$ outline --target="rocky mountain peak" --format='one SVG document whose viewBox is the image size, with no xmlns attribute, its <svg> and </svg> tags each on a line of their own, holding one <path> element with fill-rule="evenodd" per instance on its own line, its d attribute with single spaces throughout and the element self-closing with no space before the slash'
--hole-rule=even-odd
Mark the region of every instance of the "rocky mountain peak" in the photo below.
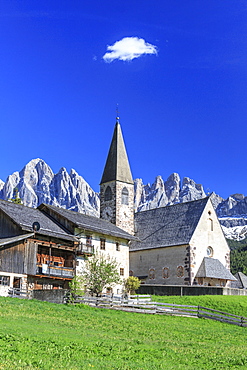
<svg viewBox="0 0 247 370">
<path fill-rule="evenodd" d="M 15 172 L 8 177 L 6 181 L 0 189 L 0 198 L 7 200 L 13 198 L 13 192 L 16 187 L 24 205 L 31 207 L 37 207 L 39 204 L 44 203 L 63 207 L 77 211 L 97 216 L 99 212 L 99 199 L 98 194 L 94 192 L 81 176 L 80 176 L 73 170 L 71 170 L 70 175 L 63 166 L 56 175 L 43 159 L 38 158 L 32 160 L 19 172 Z"/>
</svg>

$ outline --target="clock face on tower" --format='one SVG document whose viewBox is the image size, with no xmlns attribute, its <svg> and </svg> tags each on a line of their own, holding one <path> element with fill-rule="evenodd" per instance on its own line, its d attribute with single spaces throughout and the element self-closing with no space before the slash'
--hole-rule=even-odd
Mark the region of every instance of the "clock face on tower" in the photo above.
<svg viewBox="0 0 247 370">
<path fill-rule="evenodd" d="M 128 220 L 128 219 L 131 215 L 130 209 L 126 207 L 122 207 L 119 212 L 120 216 L 120 218 L 124 221 Z"/>
<path fill-rule="evenodd" d="M 109 221 L 111 220 L 113 215 L 113 211 L 111 207 L 107 206 L 103 211 L 102 214 L 103 218 Z"/>
</svg>

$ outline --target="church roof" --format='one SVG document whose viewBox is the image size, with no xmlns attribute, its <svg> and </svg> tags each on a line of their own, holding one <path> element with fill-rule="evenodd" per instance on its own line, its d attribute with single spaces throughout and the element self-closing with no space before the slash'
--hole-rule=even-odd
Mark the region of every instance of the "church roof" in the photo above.
<svg viewBox="0 0 247 370">
<path fill-rule="evenodd" d="M 66 219 L 71 222 L 78 228 L 83 229 L 88 231 L 97 232 L 105 235 L 109 235 L 120 238 L 130 240 L 135 240 L 136 238 L 120 228 L 116 226 L 110 222 L 96 217 L 87 215 L 77 212 L 54 206 L 44 204 L 40 204 L 39 208 L 46 213 L 46 208 L 50 209 L 62 217 Z"/>
<path fill-rule="evenodd" d="M 165 247 L 189 244 L 192 236 L 197 226 L 203 211 L 209 199 L 207 196 L 206 198 L 184 203 L 180 203 L 173 205 L 135 213 L 135 234 L 140 241 L 131 242 L 130 251 Z"/>
<path fill-rule="evenodd" d="M 117 119 L 108 155 L 100 184 L 115 180 L 127 183 L 133 184 L 133 181 L 130 168 L 125 146 L 120 125 L 118 119 Z"/>
<path fill-rule="evenodd" d="M 226 269 L 223 265 L 218 259 L 214 259 L 209 257 L 204 257 L 204 258 L 198 271 L 196 275 L 196 277 L 208 278 L 212 278 L 228 280 L 237 280 L 230 272 L 230 271 Z"/>
<path fill-rule="evenodd" d="M 0 200 L 0 208 L 13 222 L 19 226 L 22 231 L 33 232 L 33 228 L 32 226 L 34 222 L 38 222 L 40 225 L 40 229 L 37 234 L 50 236 L 58 238 L 64 239 L 73 241 L 77 239 L 72 235 L 65 231 L 58 225 L 51 220 L 44 214 L 38 209 L 28 207 L 21 204 L 17 204 L 9 201 Z M 0 235 L 4 237 L 6 235 Z"/>
<path fill-rule="evenodd" d="M 244 273 L 240 272 L 239 272 L 234 275 L 237 279 L 239 283 L 241 289 L 242 288 L 247 289 L 247 277 Z"/>
</svg>

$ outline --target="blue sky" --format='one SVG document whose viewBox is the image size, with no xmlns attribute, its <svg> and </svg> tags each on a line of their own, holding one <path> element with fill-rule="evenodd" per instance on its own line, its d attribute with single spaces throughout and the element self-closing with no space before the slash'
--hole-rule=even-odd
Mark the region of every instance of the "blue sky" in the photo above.
<svg viewBox="0 0 247 370">
<path fill-rule="evenodd" d="M 115 124 L 116 104 L 119 104 L 120 120 L 134 178 L 142 178 L 145 183 L 154 181 L 156 175 L 160 175 L 165 179 L 175 171 L 182 177 L 187 176 L 202 184 L 206 191 L 214 191 L 225 198 L 234 193 L 246 193 L 247 175 L 246 171 L 247 93 L 247 2 L 239 0 L 179 0 L 133 1 L 83 0 L 66 1 L 1 0 L 0 5 L 0 103 L 1 135 L 0 156 L 1 160 L 0 177 L 4 182 L 8 175 L 23 168 L 26 163 L 35 158 L 43 158 L 55 173 L 62 167 L 74 168 L 97 192 Z"/>
</svg>

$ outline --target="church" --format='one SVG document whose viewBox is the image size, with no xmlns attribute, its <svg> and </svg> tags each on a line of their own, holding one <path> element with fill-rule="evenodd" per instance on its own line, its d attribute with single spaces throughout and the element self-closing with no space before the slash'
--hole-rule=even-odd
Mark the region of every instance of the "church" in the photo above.
<svg viewBox="0 0 247 370">
<path fill-rule="evenodd" d="M 136 213 L 134 211 L 134 184 L 127 155 L 118 116 L 100 185 L 100 217 L 109 221 L 135 237 L 129 244 L 129 261 L 130 275 L 138 277 L 145 284 L 180 285 L 227 286 L 230 281 L 234 281 L 235 277 L 230 273 L 230 251 L 215 211 L 209 197 L 197 200 L 149 210 Z"/>
</svg>

